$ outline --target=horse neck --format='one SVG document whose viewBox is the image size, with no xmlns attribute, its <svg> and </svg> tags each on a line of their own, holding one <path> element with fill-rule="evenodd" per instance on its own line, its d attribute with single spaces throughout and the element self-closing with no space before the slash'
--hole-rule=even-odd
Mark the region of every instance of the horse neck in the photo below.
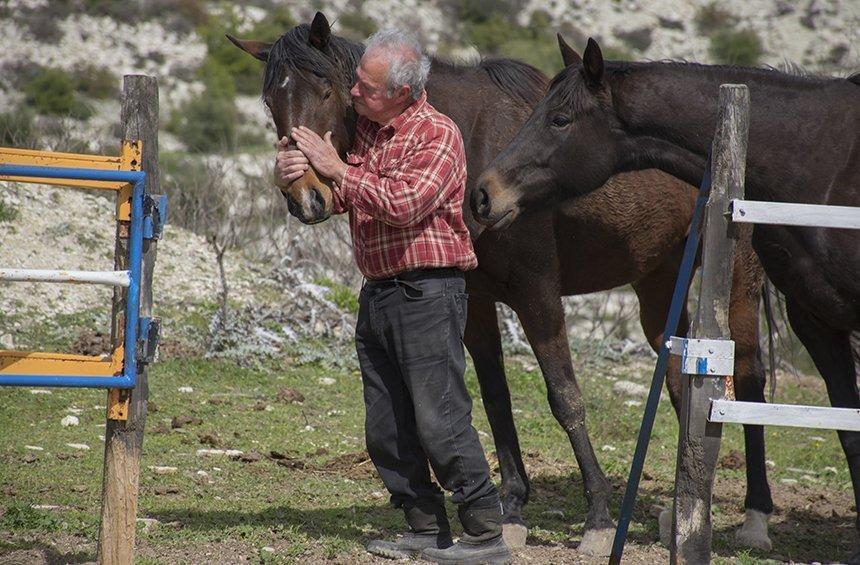
<svg viewBox="0 0 860 565">
<path fill-rule="evenodd" d="M 786 152 L 786 145 L 776 148 L 773 140 L 793 144 L 800 115 L 809 126 L 827 119 L 820 109 L 827 104 L 822 91 L 835 82 L 821 79 L 807 79 L 764 70 L 672 63 L 633 64 L 623 72 L 610 73 L 609 78 L 618 117 L 625 133 L 622 150 L 621 169 L 630 170 L 654 167 L 661 169 L 692 184 L 698 184 L 701 179 L 716 127 L 720 84 L 747 84 L 751 91 L 750 147 L 756 149 L 748 154 L 748 183 L 756 184 L 756 171 L 779 151 Z M 801 147 L 789 151 L 803 151 Z"/>
</svg>

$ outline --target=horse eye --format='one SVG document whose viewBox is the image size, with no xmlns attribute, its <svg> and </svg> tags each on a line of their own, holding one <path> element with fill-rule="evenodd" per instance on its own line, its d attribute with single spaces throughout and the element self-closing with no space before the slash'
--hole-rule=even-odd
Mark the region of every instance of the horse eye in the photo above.
<svg viewBox="0 0 860 565">
<path fill-rule="evenodd" d="M 323 99 L 324 101 L 328 99 L 331 95 L 332 93 L 332 89 L 328 89 L 325 93 L 323 97 Z"/>
<path fill-rule="evenodd" d="M 571 119 L 566 116 L 560 115 L 556 115 L 552 120 L 552 124 L 557 127 L 565 127 L 571 123 Z"/>
</svg>

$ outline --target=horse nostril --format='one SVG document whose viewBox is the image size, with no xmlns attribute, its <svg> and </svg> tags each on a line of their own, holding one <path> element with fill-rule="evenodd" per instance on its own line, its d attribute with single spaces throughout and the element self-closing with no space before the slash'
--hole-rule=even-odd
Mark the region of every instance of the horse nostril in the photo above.
<svg viewBox="0 0 860 565">
<path fill-rule="evenodd" d="M 313 188 L 311 191 L 312 197 L 313 207 L 316 211 L 321 212 L 325 210 L 325 201 L 319 189 Z"/>
<path fill-rule="evenodd" d="M 489 195 L 485 189 L 479 188 L 477 196 L 477 211 L 481 216 L 486 217 L 489 215 L 490 207 L 489 203 L 490 201 Z"/>
</svg>

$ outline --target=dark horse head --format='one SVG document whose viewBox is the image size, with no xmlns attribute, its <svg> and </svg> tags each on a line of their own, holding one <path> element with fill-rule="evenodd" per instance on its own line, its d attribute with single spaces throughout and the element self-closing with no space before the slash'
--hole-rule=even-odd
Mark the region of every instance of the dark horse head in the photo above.
<svg viewBox="0 0 860 565">
<path fill-rule="evenodd" d="M 557 198 L 559 192 L 572 196 L 588 193 L 603 185 L 614 172 L 619 148 L 618 121 L 613 112 L 612 93 L 602 80 L 605 64 L 598 44 L 591 38 L 582 58 L 558 36 L 565 69 L 554 78 L 546 94 L 511 143 L 494 160 L 479 179 L 477 189 L 471 194 L 471 207 L 478 221 L 499 228 L 507 226 L 524 210 L 538 203 Z"/>
<path fill-rule="evenodd" d="M 311 24 L 300 25 L 290 30 L 273 43 L 238 39 L 227 36 L 235 45 L 266 64 L 263 89 L 263 100 L 271 112 L 279 139 L 290 136 L 291 127 L 303 125 L 321 134 L 331 130 L 333 142 L 342 156 L 346 154 L 354 132 L 356 116 L 353 109 L 349 91 L 355 81 L 355 70 L 363 51 L 362 47 L 331 34 L 330 25 L 323 14 L 317 13 Z M 326 220 L 331 214 L 333 206 L 331 180 L 320 176 L 311 167 L 306 174 L 289 185 L 279 187 L 287 199 L 290 212 L 304 223 L 313 224 Z"/>
</svg>

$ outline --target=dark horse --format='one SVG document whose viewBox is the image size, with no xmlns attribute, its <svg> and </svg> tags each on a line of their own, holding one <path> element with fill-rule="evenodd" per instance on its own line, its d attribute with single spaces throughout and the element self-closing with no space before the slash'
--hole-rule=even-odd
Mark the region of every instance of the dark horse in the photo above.
<svg viewBox="0 0 860 565">
<path fill-rule="evenodd" d="M 548 92 L 512 142 L 488 168 L 472 195 L 472 206 L 482 223 L 508 225 L 525 209 L 538 208 L 555 199 L 589 195 L 616 173 L 655 167 L 692 183 L 701 178 L 715 127 L 719 84 L 744 83 L 750 91 L 749 147 L 746 168 L 746 195 L 749 199 L 801 203 L 860 206 L 860 73 L 846 79 L 796 77 L 770 70 L 664 62 L 646 63 L 604 62 L 598 44 L 590 39 L 583 58 L 561 42 L 566 68 L 553 79 Z M 785 296 L 790 325 L 807 349 L 825 381 L 832 406 L 860 408 L 850 334 L 860 329 L 860 231 L 851 230 L 755 225 L 752 242 L 768 276 Z M 858 509 L 860 505 L 860 433 L 839 431 L 839 437 L 848 462 Z M 641 198 L 642 206 L 663 204 Z"/>
<path fill-rule="evenodd" d="M 507 540 L 524 542 L 523 505 L 528 501 L 529 485 L 512 416 L 495 303 L 505 302 L 517 313 L 546 380 L 550 409 L 569 437 L 582 474 L 588 509 L 580 551 L 607 555 L 614 526 L 609 513 L 610 486 L 597 461 L 585 428 L 585 407 L 572 367 L 561 296 L 604 290 L 631 283 L 639 299 L 641 323 L 652 347 L 658 349 L 696 193 L 688 185 L 657 171 L 616 176 L 589 199 L 587 204 L 540 212 L 518 220 L 504 233 L 482 233 L 466 203 L 478 175 L 512 138 L 548 86 L 548 79 L 532 67 L 515 61 L 498 60 L 460 67 L 434 60 L 427 91 L 432 105 L 453 118 L 464 135 L 469 171 L 464 215 L 474 238 L 480 267 L 467 274 L 470 303 L 464 340 L 474 362 L 501 469 Z M 273 44 L 230 38 L 236 45 L 266 63 L 263 98 L 271 111 L 279 138 L 288 134 L 291 126 L 303 124 L 320 133 L 330 130 L 342 154 L 351 144 L 355 118 L 348 91 L 355 80 L 355 68 L 364 48 L 331 34 L 327 20 L 318 13 L 311 24 L 294 27 Z M 760 269 L 747 252 L 747 268 L 737 268 L 731 318 L 738 342 L 739 396 L 763 401 L 764 376 L 758 357 L 758 312 Z M 291 212 L 306 224 L 324 221 L 331 213 L 331 186 L 312 171 L 283 190 Z M 747 434 L 748 507 L 769 513 L 772 506 L 765 473 L 763 440 L 760 430 Z M 770 544 L 765 537 L 746 536 L 751 545 Z M 677 399 L 677 376 L 670 381 L 673 399 Z M 657 201 L 662 205 L 647 210 L 642 203 Z"/>
</svg>

